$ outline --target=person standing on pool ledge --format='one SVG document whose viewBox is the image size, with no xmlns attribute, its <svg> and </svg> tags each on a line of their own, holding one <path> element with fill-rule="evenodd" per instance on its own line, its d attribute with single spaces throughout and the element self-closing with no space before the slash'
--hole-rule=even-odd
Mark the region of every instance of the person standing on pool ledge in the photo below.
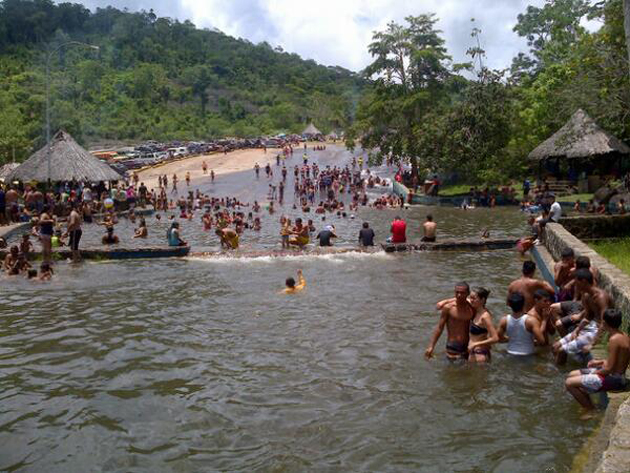
<svg viewBox="0 0 630 473">
<path fill-rule="evenodd" d="M 429 346 L 425 352 L 425 357 L 428 359 L 432 358 L 435 347 L 446 325 L 447 332 L 446 355 L 449 360 L 453 361 L 466 359 L 468 354 L 469 332 L 470 323 L 475 313 L 467 299 L 470 293 L 469 284 L 462 282 L 455 285 L 455 303 L 442 306 L 440 320 L 433 333 Z"/>
</svg>

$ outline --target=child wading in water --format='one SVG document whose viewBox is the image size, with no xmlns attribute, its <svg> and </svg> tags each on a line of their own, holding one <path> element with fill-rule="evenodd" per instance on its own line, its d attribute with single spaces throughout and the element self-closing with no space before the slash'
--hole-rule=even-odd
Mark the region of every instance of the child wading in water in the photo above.
<svg viewBox="0 0 630 473">
<path fill-rule="evenodd" d="M 280 233 L 282 240 L 282 249 L 286 249 L 290 248 L 289 239 L 291 232 L 291 220 L 283 216 L 281 220 L 281 229 Z"/>
</svg>

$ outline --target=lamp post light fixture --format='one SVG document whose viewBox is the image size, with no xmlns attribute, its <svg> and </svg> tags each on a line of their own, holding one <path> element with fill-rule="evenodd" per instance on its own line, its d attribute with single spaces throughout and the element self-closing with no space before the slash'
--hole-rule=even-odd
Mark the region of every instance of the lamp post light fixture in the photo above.
<svg viewBox="0 0 630 473">
<path fill-rule="evenodd" d="M 53 55 L 64 47 L 69 46 L 80 46 L 92 49 L 96 51 L 100 50 L 99 46 L 89 44 L 77 41 L 68 41 L 61 44 L 55 48 L 47 52 L 46 61 L 46 136 L 47 158 L 47 184 L 50 189 L 51 182 L 51 153 L 50 120 L 50 62 Z"/>
</svg>

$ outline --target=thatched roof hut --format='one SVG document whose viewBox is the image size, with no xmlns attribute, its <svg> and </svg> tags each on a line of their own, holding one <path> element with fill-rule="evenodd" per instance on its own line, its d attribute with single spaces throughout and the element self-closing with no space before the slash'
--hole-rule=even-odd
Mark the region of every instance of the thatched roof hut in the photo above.
<svg viewBox="0 0 630 473">
<path fill-rule="evenodd" d="M 7 164 L 0 166 L 0 180 L 5 180 L 6 178 L 11 172 L 12 171 L 19 166 L 19 163 L 7 163 Z"/>
<path fill-rule="evenodd" d="M 568 122 L 556 133 L 537 147 L 529 154 L 529 158 L 535 160 L 543 160 L 549 158 L 567 158 L 572 159 L 611 155 L 630 154 L 630 147 L 598 126 L 587 113 L 579 108 Z"/>
<path fill-rule="evenodd" d="M 75 180 L 81 182 L 113 181 L 119 180 L 123 177 L 107 164 L 99 160 L 83 148 L 65 131 L 61 130 L 55 134 L 51 141 L 50 158 L 51 162 L 50 171 L 50 178 L 52 182 Z M 14 180 L 46 182 L 48 178 L 48 151 L 46 145 L 9 174 L 8 179 Z"/>
<path fill-rule="evenodd" d="M 305 129 L 302 133 L 302 135 L 307 136 L 313 136 L 322 135 L 322 132 L 318 129 L 317 129 L 313 123 L 310 123 Z"/>
</svg>

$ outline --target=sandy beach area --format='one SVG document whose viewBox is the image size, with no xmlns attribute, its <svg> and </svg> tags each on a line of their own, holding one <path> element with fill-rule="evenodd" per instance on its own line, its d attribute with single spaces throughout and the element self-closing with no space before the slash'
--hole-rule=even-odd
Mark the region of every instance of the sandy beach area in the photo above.
<svg viewBox="0 0 630 473">
<path fill-rule="evenodd" d="M 166 175 L 171 183 L 173 174 L 177 174 L 179 181 L 184 183 L 186 172 L 190 172 L 192 182 L 209 177 L 210 170 L 214 170 L 216 176 L 247 170 L 252 170 L 257 161 L 262 169 L 268 163 L 275 163 L 275 156 L 282 151 L 277 148 L 269 148 L 265 154 L 264 149 L 249 149 L 233 151 L 227 154 L 220 154 L 202 155 L 184 159 L 162 165 L 158 165 L 144 170 L 138 173 L 140 179 L 149 189 L 158 187 L 158 175 Z M 208 166 L 208 175 L 203 175 L 202 166 L 204 160 Z M 297 150 L 294 152 L 302 152 Z"/>
</svg>

